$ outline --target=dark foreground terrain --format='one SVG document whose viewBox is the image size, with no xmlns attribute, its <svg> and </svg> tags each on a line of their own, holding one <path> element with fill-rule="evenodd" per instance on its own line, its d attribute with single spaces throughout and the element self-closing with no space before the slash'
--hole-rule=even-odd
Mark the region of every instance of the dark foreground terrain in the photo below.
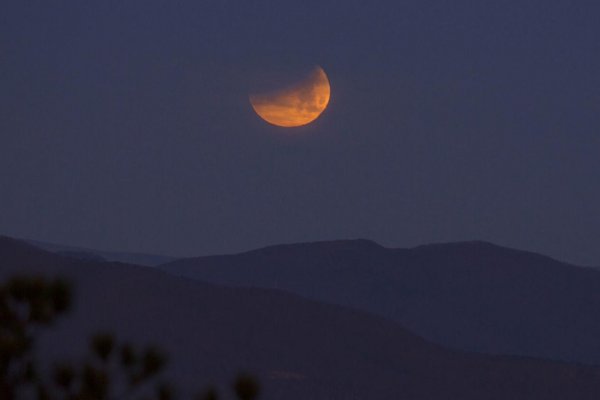
<svg viewBox="0 0 600 400">
<path fill-rule="evenodd" d="M 446 349 L 414 335 L 395 322 L 339 306 L 323 304 L 274 290 L 221 287 L 172 276 L 150 268 L 114 263 L 89 261 L 67 258 L 38 249 L 21 241 L 0 236 L 0 274 L 3 278 L 17 274 L 30 273 L 67 276 L 76 286 L 76 308 L 48 334 L 43 336 L 41 353 L 44 359 L 77 357 L 85 346 L 88 333 L 108 329 L 123 337 L 141 343 L 158 343 L 171 355 L 170 375 L 184 389 L 196 389 L 210 382 L 227 382 L 235 371 L 242 369 L 253 371 L 260 376 L 264 389 L 264 399 L 464 399 L 525 399 L 532 400 L 596 399 L 600 389 L 600 369 L 540 360 L 471 354 Z"/>
</svg>

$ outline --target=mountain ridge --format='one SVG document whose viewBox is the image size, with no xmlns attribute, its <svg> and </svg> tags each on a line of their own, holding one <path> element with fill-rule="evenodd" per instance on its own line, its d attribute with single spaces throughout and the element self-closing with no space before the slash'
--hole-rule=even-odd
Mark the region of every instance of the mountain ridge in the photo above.
<svg viewBox="0 0 600 400">
<path fill-rule="evenodd" d="M 502 247 L 485 241 L 475 241 L 425 245 L 411 248 L 386 248 L 373 242 L 360 240 L 309 243 L 274 246 L 236 254 L 181 259 L 158 267 L 177 275 L 224 285 L 276 288 L 320 301 L 352 307 L 391 319 L 432 341 L 451 347 L 468 351 L 538 357 L 600 365 L 600 345 L 594 337 L 600 337 L 600 323 L 595 316 L 600 312 L 600 271 L 559 261 L 533 252 Z"/>
<path fill-rule="evenodd" d="M 174 257 L 172 261 L 161 264 L 162 266 L 183 260 L 212 257 L 231 256 L 259 253 L 266 253 L 282 249 L 304 247 L 302 248 L 313 247 L 328 246 L 332 245 L 343 248 L 353 244 L 358 244 L 364 248 L 376 248 L 391 251 L 420 251 L 437 248 L 445 248 L 450 249 L 464 247 L 470 247 L 474 249 L 487 249 L 507 251 L 515 253 L 544 259 L 579 268 L 585 268 L 600 269 L 600 267 L 589 265 L 581 265 L 557 259 L 551 256 L 546 255 L 533 251 L 501 245 L 487 240 L 469 240 L 427 243 L 408 247 L 404 247 L 384 246 L 371 239 L 361 238 L 353 239 L 324 240 L 300 242 L 288 242 L 258 247 L 254 249 L 228 253 L 219 253 L 199 256 L 179 257 Z"/>
<path fill-rule="evenodd" d="M 96 261 L 114 261 L 154 267 L 167 262 L 176 260 L 176 257 L 162 255 L 133 252 L 124 252 L 100 250 L 84 247 L 51 243 L 42 241 L 27 239 L 19 239 L 41 249 L 69 257 L 83 259 L 96 259 Z"/>
<path fill-rule="evenodd" d="M 171 276 L 160 270 L 133 265 L 66 258 L 21 242 L 0 237 L 0 277 L 27 273 L 66 276 L 76 284 L 76 303 L 72 314 L 60 321 L 52 331 L 42 336 L 42 356 L 48 359 L 76 357 L 87 344 L 86 335 L 99 329 L 112 330 L 120 337 L 139 343 L 156 343 L 168 350 L 173 361 L 170 371 L 176 382 L 186 390 L 211 382 L 225 385 L 238 367 L 258 373 L 263 385 L 265 400 L 280 398 L 295 400 L 310 398 L 317 400 L 411 398 L 415 400 L 439 399 L 544 400 L 574 399 L 592 400 L 600 390 L 600 369 L 536 359 L 483 355 L 449 350 L 415 335 L 394 322 L 345 307 L 324 304 L 280 291 L 255 288 L 229 288 Z"/>
</svg>

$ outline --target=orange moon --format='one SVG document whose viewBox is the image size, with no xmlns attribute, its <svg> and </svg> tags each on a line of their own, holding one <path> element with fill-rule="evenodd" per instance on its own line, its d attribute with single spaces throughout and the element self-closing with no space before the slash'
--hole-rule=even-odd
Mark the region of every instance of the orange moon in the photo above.
<svg viewBox="0 0 600 400">
<path fill-rule="evenodd" d="M 282 127 L 296 127 L 306 125 L 316 120 L 327 107 L 330 99 L 330 86 L 328 78 L 324 71 L 321 67 L 317 66 L 309 76 L 304 80 L 286 88 L 265 94 L 256 94 L 250 95 L 250 102 L 254 110 L 262 119 L 271 124 Z"/>
</svg>

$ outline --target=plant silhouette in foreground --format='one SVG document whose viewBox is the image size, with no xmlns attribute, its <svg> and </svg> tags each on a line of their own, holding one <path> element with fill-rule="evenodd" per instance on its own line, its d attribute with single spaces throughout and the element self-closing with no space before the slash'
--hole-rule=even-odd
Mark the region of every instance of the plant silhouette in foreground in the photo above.
<svg viewBox="0 0 600 400">
<path fill-rule="evenodd" d="M 61 279 L 47 279 L 40 277 L 14 277 L 0 287 L 0 399 L 7 400 L 26 398 L 42 400 L 110 400 L 117 399 L 170 400 L 175 398 L 175 389 L 167 382 L 161 382 L 159 378 L 167 363 L 167 356 L 159 349 L 153 346 L 139 348 L 129 343 L 119 343 L 111 333 L 98 333 L 90 338 L 88 355 L 83 363 L 74 363 L 60 360 L 48 368 L 41 367 L 35 356 L 36 336 L 40 330 L 50 328 L 57 319 L 71 308 L 72 290 L 68 282 Z M 259 385 L 251 375 L 240 374 L 234 382 L 233 388 L 239 400 L 255 400 L 259 393 Z M 219 400 L 216 389 L 212 388 L 196 396 L 193 400 Z"/>
</svg>

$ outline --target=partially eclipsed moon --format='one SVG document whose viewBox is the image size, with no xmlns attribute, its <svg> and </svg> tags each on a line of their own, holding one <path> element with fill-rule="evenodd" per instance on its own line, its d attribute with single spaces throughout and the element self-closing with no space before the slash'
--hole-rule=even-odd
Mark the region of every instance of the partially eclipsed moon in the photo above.
<svg viewBox="0 0 600 400">
<path fill-rule="evenodd" d="M 266 94 L 258 94 L 250 96 L 250 102 L 256 113 L 266 121 L 274 125 L 284 127 L 295 127 L 308 124 L 318 118 L 328 105 L 330 98 L 330 85 L 327 76 L 322 68 L 317 66 L 313 72 L 304 80 L 290 87 Z"/>
</svg>

